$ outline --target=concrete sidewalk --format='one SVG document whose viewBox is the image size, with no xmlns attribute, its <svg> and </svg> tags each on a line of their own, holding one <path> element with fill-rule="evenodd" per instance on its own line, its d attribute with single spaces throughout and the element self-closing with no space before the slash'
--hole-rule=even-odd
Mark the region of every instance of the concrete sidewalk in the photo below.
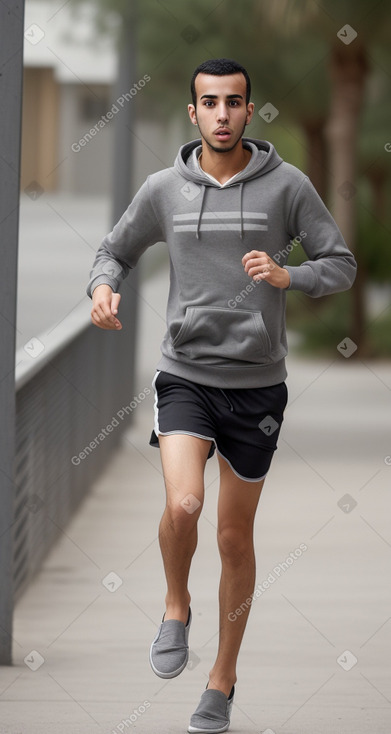
<svg viewBox="0 0 391 734">
<path fill-rule="evenodd" d="M 391 438 L 389 429 L 391 374 L 389 364 L 352 363 L 337 352 L 328 362 L 288 359 L 290 397 L 279 446 L 261 498 L 255 529 L 257 564 L 256 594 L 239 660 L 237 689 L 230 731 L 275 734 L 389 734 L 391 727 L 391 681 L 389 673 L 391 532 L 390 523 Z M 169 682 L 156 678 L 149 666 L 149 646 L 162 617 L 165 586 L 156 530 L 165 503 L 159 452 L 148 445 L 153 417 L 152 392 L 136 407 L 134 426 L 127 432 L 119 450 L 44 564 L 43 569 L 16 607 L 14 629 L 14 666 L 0 668 L 0 734 L 114 734 L 134 730 L 151 734 L 182 734 L 205 686 L 216 650 L 218 628 L 217 591 L 220 568 L 216 543 L 217 460 L 209 460 L 206 471 L 206 501 L 199 525 L 199 542 L 191 573 L 193 623 L 190 637 L 191 661 L 181 676 Z M 136 396 L 150 390 L 163 333 L 167 276 L 150 279 L 143 287 Z"/>
</svg>

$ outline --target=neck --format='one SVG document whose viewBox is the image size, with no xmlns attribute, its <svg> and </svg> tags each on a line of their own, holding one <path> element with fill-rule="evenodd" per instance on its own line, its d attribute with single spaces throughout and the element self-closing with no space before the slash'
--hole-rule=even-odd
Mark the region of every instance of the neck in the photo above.
<svg viewBox="0 0 391 734">
<path fill-rule="evenodd" d="M 220 183 L 224 183 L 237 173 L 244 169 L 248 163 L 251 157 L 251 152 L 248 148 L 244 148 L 241 139 L 237 144 L 233 150 L 226 153 L 219 153 L 211 149 L 202 139 L 202 151 L 199 158 L 199 162 L 203 170 L 217 179 Z"/>
</svg>

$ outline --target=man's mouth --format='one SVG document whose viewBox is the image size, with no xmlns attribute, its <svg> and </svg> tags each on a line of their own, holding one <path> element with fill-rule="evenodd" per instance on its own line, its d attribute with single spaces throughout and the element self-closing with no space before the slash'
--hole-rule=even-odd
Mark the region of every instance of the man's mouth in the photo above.
<svg viewBox="0 0 391 734">
<path fill-rule="evenodd" d="M 218 130 L 213 134 L 217 137 L 216 138 L 222 141 L 228 140 L 231 136 L 231 134 L 230 130 L 223 128 Z"/>
</svg>

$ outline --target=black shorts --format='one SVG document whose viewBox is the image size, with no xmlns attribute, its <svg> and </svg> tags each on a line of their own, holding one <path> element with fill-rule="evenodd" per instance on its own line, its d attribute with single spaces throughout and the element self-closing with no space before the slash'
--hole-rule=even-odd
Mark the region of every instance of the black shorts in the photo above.
<svg viewBox="0 0 391 734">
<path fill-rule="evenodd" d="M 211 441 L 211 446 L 208 457 L 213 456 L 216 447 L 218 452 L 228 463 L 236 475 L 243 480 L 255 482 L 264 478 L 269 469 L 279 434 L 287 401 L 287 389 L 285 381 L 273 386 L 257 388 L 223 389 L 201 385 L 162 371 L 157 371 L 152 384 L 155 391 L 155 420 L 150 442 L 150 446 L 159 446 L 158 435 L 187 434 Z"/>
</svg>

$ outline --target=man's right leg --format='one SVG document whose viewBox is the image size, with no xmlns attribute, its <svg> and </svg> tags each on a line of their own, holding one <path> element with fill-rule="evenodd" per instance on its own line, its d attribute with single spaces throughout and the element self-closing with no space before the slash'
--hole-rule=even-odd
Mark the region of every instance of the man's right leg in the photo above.
<svg viewBox="0 0 391 734">
<path fill-rule="evenodd" d="M 167 584 L 165 621 L 172 619 L 181 621 L 186 624 L 189 612 L 190 595 L 188 588 L 188 579 L 191 562 L 197 543 L 197 522 L 202 509 L 204 494 L 204 471 L 210 447 L 210 441 L 185 434 L 175 434 L 167 436 L 159 435 L 161 458 L 166 490 L 166 506 L 159 526 L 159 539 Z"/>
<path fill-rule="evenodd" d="M 167 583 L 166 612 L 150 650 L 150 662 L 153 670 L 160 678 L 173 678 L 181 673 L 188 662 L 189 650 L 188 639 L 191 621 L 190 596 L 188 589 L 188 579 L 191 562 L 197 543 L 197 522 L 202 508 L 204 493 L 204 470 L 211 443 L 204 439 L 182 434 L 175 434 L 168 436 L 159 435 L 162 465 L 166 488 L 166 507 L 159 527 L 159 539 Z"/>
</svg>

